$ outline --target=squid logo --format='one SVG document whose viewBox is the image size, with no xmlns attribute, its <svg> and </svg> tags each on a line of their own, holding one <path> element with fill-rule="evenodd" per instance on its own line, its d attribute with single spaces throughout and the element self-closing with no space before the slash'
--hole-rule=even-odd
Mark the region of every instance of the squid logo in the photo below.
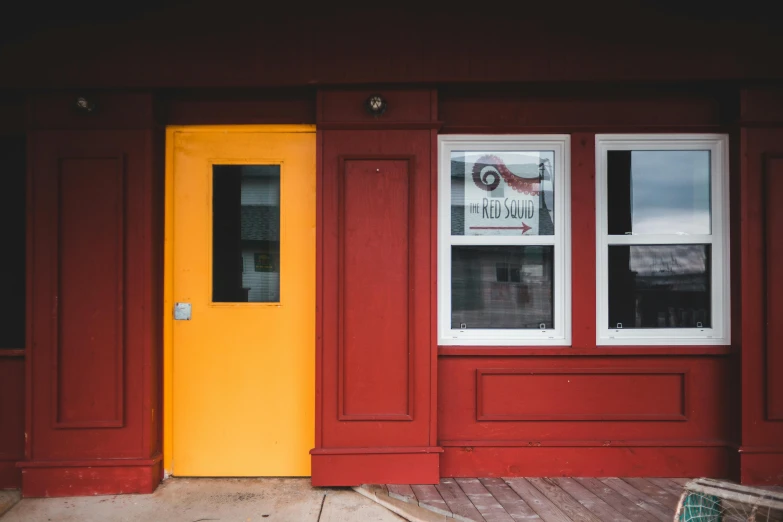
<svg viewBox="0 0 783 522">
<path fill-rule="evenodd" d="M 478 158 L 473 167 L 472 173 L 473 180 L 477 187 L 488 192 L 495 190 L 499 186 L 501 177 L 511 189 L 520 193 L 532 196 L 538 196 L 540 191 L 540 182 L 538 177 L 534 178 L 523 178 L 512 173 L 505 164 L 499 157 L 492 155 L 485 155 Z"/>
</svg>

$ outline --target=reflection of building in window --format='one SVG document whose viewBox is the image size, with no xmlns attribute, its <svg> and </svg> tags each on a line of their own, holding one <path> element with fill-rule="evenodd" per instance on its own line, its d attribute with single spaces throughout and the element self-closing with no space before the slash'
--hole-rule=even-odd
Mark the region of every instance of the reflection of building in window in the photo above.
<svg viewBox="0 0 783 522">
<path fill-rule="evenodd" d="M 553 328 L 553 257 L 551 247 L 533 246 L 459 246 L 452 249 L 452 324 L 457 328 L 464 324 L 466 328 L 511 328 L 540 329 L 542 323 L 548 328 Z"/>
<path fill-rule="evenodd" d="M 610 305 L 610 326 L 617 327 L 618 322 L 624 328 L 686 328 L 707 327 L 711 326 L 710 309 L 710 245 L 643 245 L 639 246 L 610 246 L 609 267 L 610 271 L 609 290 L 614 300 Z"/>
<path fill-rule="evenodd" d="M 279 222 L 280 218 L 279 195 L 279 178 L 266 175 L 264 171 L 243 173 L 241 211 L 241 244 L 243 264 L 242 285 L 248 290 L 248 302 L 274 302 L 280 300 Z"/>
</svg>

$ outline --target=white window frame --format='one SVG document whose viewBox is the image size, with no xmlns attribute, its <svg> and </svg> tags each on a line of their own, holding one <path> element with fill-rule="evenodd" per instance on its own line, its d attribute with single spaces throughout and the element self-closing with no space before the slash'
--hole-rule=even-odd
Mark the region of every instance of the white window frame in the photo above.
<svg viewBox="0 0 783 522">
<path fill-rule="evenodd" d="M 596 139 L 596 219 L 597 341 L 599 345 L 730 345 L 730 309 L 729 202 L 729 175 L 728 136 L 724 134 L 598 134 Z M 607 180 L 606 163 L 607 153 L 611 150 L 689 150 L 710 151 L 711 235 L 689 235 L 677 234 L 608 236 Z M 633 328 L 626 329 L 608 328 L 608 246 L 623 244 L 711 244 L 711 328 Z"/>
<path fill-rule="evenodd" d="M 570 230 L 571 226 L 570 209 L 570 135 L 443 135 L 438 138 L 439 167 L 438 184 L 438 341 L 440 345 L 491 346 L 567 346 L 571 344 L 571 299 Z M 451 236 L 451 154 L 455 151 L 497 152 L 510 151 L 554 151 L 554 236 Z M 554 328 L 541 330 L 525 329 L 451 329 L 451 247 L 457 245 L 554 245 L 554 265 L 553 269 L 554 285 Z"/>
</svg>

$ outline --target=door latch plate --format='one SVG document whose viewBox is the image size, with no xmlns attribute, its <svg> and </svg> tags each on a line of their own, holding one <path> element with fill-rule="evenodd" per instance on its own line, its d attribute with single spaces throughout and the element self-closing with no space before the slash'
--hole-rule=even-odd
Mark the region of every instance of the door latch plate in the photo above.
<svg viewBox="0 0 783 522">
<path fill-rule="evenodd" d="M 191 303 L 183 302 L 177 302 L 174 306 L 174 320 L 190 320 L 191 318 L 192 308 Z"/>
</svg>

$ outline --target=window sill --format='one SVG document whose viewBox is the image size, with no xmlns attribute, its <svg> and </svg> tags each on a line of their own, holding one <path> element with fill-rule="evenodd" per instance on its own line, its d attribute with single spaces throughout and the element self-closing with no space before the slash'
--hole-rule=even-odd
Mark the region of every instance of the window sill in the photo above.
<svg viewBox="0 0 783 522">
<path fill-rule="evenodd" d="M 739 348 L 732 346 L 619 346 L 581 347 L 577 348 L 569 347 L 531 347 L 515 346 L 511 347 L 487 346 L 438 346 L 438 356 L 671 356 L 675 355 L 680 356 L 709 355 L 722 356 L 731 355 L 739 352 Z"/>
<path fill-rule="evenodd" d="M 23 357 L 25 356 L 25 349 L 6 349 L 0 348 L 0 358 Z"/>
</svg>

